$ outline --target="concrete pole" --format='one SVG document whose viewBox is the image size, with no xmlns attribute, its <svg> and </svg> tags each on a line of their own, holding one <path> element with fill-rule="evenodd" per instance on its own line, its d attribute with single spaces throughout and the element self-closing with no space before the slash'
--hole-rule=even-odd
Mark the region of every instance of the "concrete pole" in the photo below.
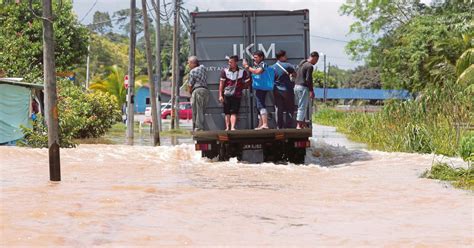
<svg viewBox="0 0 474 248">
<path fill-rule="evenodd" d="M 177 115 L 177 109 L 176 111 L 177 104 L 179 97 L 179 88 L 178 84 L 179 76 L 179 28 L 180 16 L 179 18 L 180 12 L 180 0 L 174 0 L 174 16 L 173 39 L 173 43 L 172 66 L 173 71 L 172 76 L 172 84 L 171 107 L 171 129 L 179 128 L 179 119 Z"/>
<path fill-rule="evenodd" d="M 55 73 L 54 40 L 52 5 L 51 0 L 43 0 L 43 56 L 44 74 L 46 119 L 48 131 L 49 166 L 50 178 L 51 181 L 61 181 L 60 164 L 59 128 L 57 100 L 57 93 Z"/>
<path fill-rule="evenodd" d="M 131 0 L 130 13 L 130 36 L 129 59 L 129 66 L 128 70 L 129 80 L 129 85 L 127 97 L 127 132 L 128 144 L 133 146 L 134 132 L 134 89 L 135 71 L 134 73 L 135 67 L 135 57 L 136 35 L 136 0 Z"/>
<path fill-rule="evenodd" d="M 155 10 L 156 21 L 155 34 L 155 38 L 156 42 L 155 46 L 156 52 L 156 63 L 155 68 L 157 92 L 157 104 L 159 108 L 158 125 L 160 131 L 162 131 L 161 108 L 161 58 L 160 29 L 161 25 L 160 18 L 160 0 L 155 0 L 157 1 L 151 0 L 153 6 Z"/>
<path fill-rule="evenodd" d="M 155 84 L 153 77 L 152 58 L 151 45 L 149 29 L 149 24 L 146 0 L 142 0 L 142 9 L 144 24 L 145 47 L 146 51 L 147 68 L 149 81 L 150 85 L 150 96 L 151 104 L 152 112 L 151 110 L 152 120 L 153 142 L 153 146 L 160 145 L 160 140 L 158 124 L 158 113 L 156 97 Z"/>
</svg>

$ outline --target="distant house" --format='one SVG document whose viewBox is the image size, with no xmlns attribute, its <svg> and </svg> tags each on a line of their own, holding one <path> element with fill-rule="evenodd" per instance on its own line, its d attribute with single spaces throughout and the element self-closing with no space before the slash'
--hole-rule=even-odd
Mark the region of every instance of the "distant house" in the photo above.
<svg viewBox="0 0 474 248">
<path fill-rule="evenodd" d="M 19 126 L 30 126 L 30 118 L 32 113 L 43 113 L 44 109 L 43 99 L 44 99 L 43 89 L 44 89 L 43 85 L 23 82 L 21 78 L 0 78 L 0 144 L 14 144 L 16 140 L 23 138 L 23 134 Z"/>
<path fill-rule="evenodd" d="M 144 113 L 147 106 L 151 106 L 149 85 L 146 84 L 138 89 L 135 95 L 135 113 Z M 167 81 L 162 81 L 161 98 L 161 103 L 168 103 L 171 99 L 171 82 Z M 180 90 L 179 102 L 189 102 L 191 96 L 185 87 L 182 87 Z"/>
</svg>

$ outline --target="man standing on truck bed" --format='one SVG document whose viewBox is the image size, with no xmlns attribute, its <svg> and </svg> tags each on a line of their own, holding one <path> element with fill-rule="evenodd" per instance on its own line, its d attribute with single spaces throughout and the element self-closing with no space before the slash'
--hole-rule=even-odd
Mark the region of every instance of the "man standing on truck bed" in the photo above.
<svg viewBox="0 0 474 248">
<path fill-rule="evenodd" d="M 226 127 L 225 130 L 235 130 L 235 126 L 240 107 L 241 98 L 244 87 L 248 85 L 250 81 L 247 71 L 243 70 L 238 67 L 238 56 L 234 55 L 229 57 L 228 62 L 229 67 L 222 70 L 220 75 L 219 94 L 219 101 L 224 104 L 225 122 Z"/>
<path fill-rule="evenodd" d="M 294 112 L 295 111 L 294 104 L 294 84 L 291 80 L 290 76 L 294 77 L 296 76 L 296 72 L 292 64 L 286 62 L 287 60 L 286 51 L 282 50 L 276 53 L 277 62 L 273 66 L 276 75 L 274 91 L 274 98 L 276 110 L 276 120 L 278 129 L 287 128 L 291 128 L 295 126 L 293 126 Z M 284 112 L 286 113 L 284 119 Z"/>
<path fill-rule="evenodd" d="M 301 129 L 305 127 L 305 121 L 307 109 L 308 108 L 309 98 L 314 98 L 313 83 L 313 79 L 312 75 L 313 71 L 313 66 L 318 62 L 319 58 L 319 54 L 316 52 L 312 52 L 308 59 L 301 61 L 298 68 L 295 83 L 296 84 L 294 90 L 296 101 L 298 106 L 297 115 L 297 129 Z"/>
<path fill-rule="evenodd" d="M 253 80 L 253 85 L 252 85 L 255 90 L 256 102 L 256 106 L 258 110 L 259 114 L 259 123 L 257 128 L 255 128 L 256 130 L 267 129 L 269 128 L 268 123 L 268 115 L 265 102 L 267 93 L 273 90 L 273 80 L 268 77 L 274 77 L 273 68 L 270 68 L 264 61 L 265 57 L 263 51 L 258 50 L 253 53 L 254 67 L 251 67 L 244 58 L 243 64 L 244 68 L 251 72 Z"/>
<path fill-rule="evenodd" d="M 199 64 L 198 58 L 196 56 L 192 56 L 188 58 L 188 65 L 191 70 L 190 70 L 188 82 L 189 90 L 191 94 L 192 111 L 193 119 L 193 125 L 194 131 L 204 131 L 204 112 L 207 106 L 209 98 L 209 92 L 207 82 L 207 73 L 204 66 Z"/>
</svg>

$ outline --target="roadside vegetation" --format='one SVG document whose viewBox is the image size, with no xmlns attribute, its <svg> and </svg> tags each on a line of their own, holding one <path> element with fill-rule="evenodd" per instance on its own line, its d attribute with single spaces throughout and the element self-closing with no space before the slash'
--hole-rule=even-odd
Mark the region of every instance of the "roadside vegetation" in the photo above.
<svg viewBox="0 0 474 248">
<path fill-rule="evenodd" d="M 53 1 L 56 54 L 56 68 L 59 75 L 75 75 L 72 79 L 58 77 L 58 102 L 60 129 L 60 147 L 74 147 L 79 143 L 87 142 L 87 139 L 94 140 L 104 135 L 112 125 L 121 120 L 121 110 L 126 98 L 126 90 L 124 86 L 124 76 L 128 67 L 128 58 L 130 25 L 129 21 L 130 9 L 124 9 L 109 13 L 97 11 L 94 13 L 92 23 L 88 25 L 81 24 L 73 10 L 72 0 L 64 0 L 59 2 Z M 42 20 L 35 17 L 30 10 L 28 1 L 0 1 L 0 18 L 1 22 L 0 37 L 0 76 L 5 77 L 19 77 L 28 82 L 43 83 L 42 53 Z M 161 74 L 163 80 L 167 80 L 171 75 L 172 41 L 173 29 L 170 20 L 171 6 L 164 6 L 161 27 Z M 148 83 L 147 68 L 144 54 L 145 48 L 142 11 L 137 8 L 137 42 L 135 68 L 136 78 L 135 85 L 137 90 L 140 86 Z M 19 143 L 24 146 L 39 147 L 47 147 L 47 130 L 44 117 L 40 115 L 32 124 L 32 128 L 22 127 L 26 139 Z M 184 68 L 189 52 L 189 11 L 183 10 L 183 25 L 180 31 L 180 60 Z M 90 83 L 86 85 L 86 58 L 89 54 Z M 190 135 L 187 131 L 179 130 L 174 133 L 165 132 L 161 135 L 176 135 L 181 136 Z M 33 1 L 32 9 L 41 11 L 41 3 Z M 154 23 L 150 23 L 151 37 L 155 36 Z M 152 48 L 156 41 L 152 38 Z M 184 75 L 184 69 L 180 73 Z M 117 132 L 113 129 L 109 132 Z M 126 132 L 122 130 L 122 135 Z"/>
<path fill-rule="evenodd" d="M 177 129 L 171 129 L 160 132 L 160 135 L 165 137 L 169 136 L 184 137 L 191 137 L 191 131 L 184 129 L 179 128 Z M 121 123 L 117 123 L 112 126 L 112 128 L 107 132 L 110 133 L 114 133 L 112 132 L 119 133 L 123 133 L 126 129 L 127 128 L 125 124 Z M 137 122 L 134 127 L 134 131 L 137 132 L 141 131 L 145 132 L 149 130 L 147 128 L 151 125 L 149 124 L 144 124 L 141 128 L 143 130 L 140 130 L 140 125 Z"/>
<path fill-rule="evenodd" d="M 463 138 L 460 145 L 459 150 L 459 156 L 469 163 L 467 168 L 457 168 L 450 166 L 446 163 L 435 163 L 430 170 L 426 171 L 422 176 L 427 178 L 440 180 L 449 181 L 456 187 L 457 187 L 474 191 L 474 167 L 472 164 L 474 161 L 474 132 L 469 135 Z"/>
<path fill-rule="evenodd" d="M 409 90 L 413 94 L 413 99 L 405 101 L 394 100 L 385 102 L 381 111 L 374 113 L 339 112 L 322 105 L 314 115 L 314 121 L 321 124 L 334 126 L 353 140 L 367 143 L 369 148 L 387 151 L 395 151 L 439 154 L 449 156 L 460 156 L 469 163 L 468 168 L 453 168 L 446 164 L 434 164 L 432 169 L 426 173 L 426 177 L 452 181 L 455 186 L 472 189 L 473 182 L 472 173 L 472 160 L 474 152 L 474 133 L 470 130 L 474 125 L 474 25 L 472 21 L 473 5 L 468 1 L 438 1 L 429 6 L 414 0 L 401 5 L 394 1 L 349 1 L 341 7 L 341 13 L 355 17 L 357 21 L 351 26 L 351 32 L 359 34 L 361 38 L 351 41 L 345 49 L 355 58 L 366 58 L 366 64 L 379 67 L 382 88 L 395 89 L 400 88 Z"/>
<path fill-rule="evenodd" d="M 472 21 L 473 5 L 467 1 L 441 1 L 429 6 L 414 0 L 402 5 L 392 1 L 375 1 L 359 2 L 349 1 L 341 7 L 341 13 L 355 17 L 356 21 L 351 27 L 351 32 L 359 34 L 361 38 L 351 41 L 345 49 L 356 58 L 365 57 L 368 65 L 378 66 L 382 88 L 395 89 L 400 88 L 409 90 L 413 96 L 413 100 L 403 101 L 394 100 L 385 102 L 381 111 L 376 113 L 338 113 L 329 109 L 322 108 L 314 116 L 316 122 L 328 125 L 333 125 L 353 139 L 366 143 L 372 148 L 387 151 L 431 153 L 453 156 L 457 154 L 460 139 L 468 134 L 469 127 L 474 126 L 474 25 Z"/>
<path fill-rule="evenodd" d="M 95 92 L 85 92 L 78 86 L 73 85 L 69 80 L 62 80 L 58 82 L 58 111 L 60 114 L 59 124 L 60 134 L 60 146 L 67 148 L 75 147 L 77 143 L 76 139 L 96 138 L 105 134 L 112 125 L 121 119 L 120 111 L 117 107 L 117 101 L 116 97 L 99 91 Z M 19 142 L 20 145 L 34 147 L 47 147 L 48 140 L 47 135 L 47 127 L 43 118 L 40 114 L 38 119 L 34 121 L 32 127 L 22 127 L 22 130 L 25 135 L 24 140 Z"/>
</svg>

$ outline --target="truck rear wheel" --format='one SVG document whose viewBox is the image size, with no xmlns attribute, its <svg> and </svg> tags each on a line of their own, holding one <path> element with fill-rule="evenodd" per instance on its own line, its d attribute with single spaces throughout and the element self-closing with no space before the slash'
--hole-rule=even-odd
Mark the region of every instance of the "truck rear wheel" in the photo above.
<svg viewBox="0 0 474 248">
<path fill-rule="evenodd" d="M 212 151 L 202 151 L 202 155 L 203 159 L 204 157 L 210 159 L 212 159 L 218 156 L 218 154 L 214 151 L 210 150 Z"/>
<path fill-rule="evenodd" d="M 290 149 L 287 155 L 288 157 L 288 161 L 295 164 L 304 164 L 305 160 L 306 150 L 306 148 L 292 148 L 294 149 Z"/>
<path fill-rule="evenodd" d="M 212 143 L 210 144 L 211 148 L 210 150 L 201 151 L 201 154 L 203 158 L 213 159 L 219 155 L 219 148 L 217 144 L 216 143 Z"/>
<path fill-rule="evenodd" d="M 229 159 L 229 155 L 227 154 L 228 150 L 227 144 L 222 143 L 219 145 L 219 149 L 218 160 L 221 161 L 228 161 Z"/>
</svg>

